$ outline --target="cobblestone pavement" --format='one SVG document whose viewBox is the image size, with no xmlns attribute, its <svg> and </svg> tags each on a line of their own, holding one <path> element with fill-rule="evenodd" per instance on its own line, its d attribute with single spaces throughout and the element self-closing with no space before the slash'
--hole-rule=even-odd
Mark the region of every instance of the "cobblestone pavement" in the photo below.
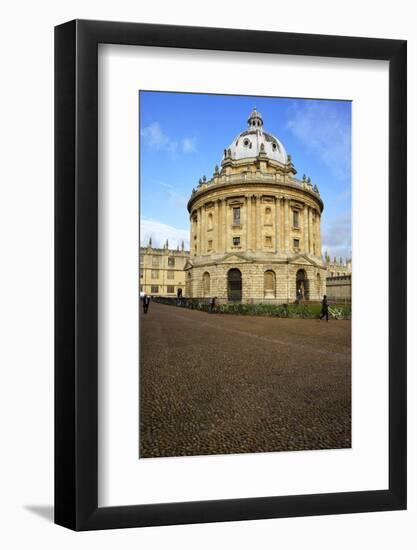
<svg viewBox="0 0 417 550">
<path fill-rule="evenodd" d="M 148 314 L 140 317 L 140 457 L 153 457 L 318 449 L 349 448 L 351 443 L 351 325 L 349 321 L 325 321 L 211 314 L 164 305 L 151 303 Z"/>
</svg>

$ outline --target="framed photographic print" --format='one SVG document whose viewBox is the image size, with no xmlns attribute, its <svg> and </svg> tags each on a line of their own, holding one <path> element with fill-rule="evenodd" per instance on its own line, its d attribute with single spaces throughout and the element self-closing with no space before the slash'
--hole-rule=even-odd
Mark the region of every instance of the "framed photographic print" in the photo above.
<svg viewBox="0 0 417 550">
<path fill-rule="evenodd" d="M 75 530 L 84 530 L 393 510 L 406 508 L 406 41 L 92 21 L 70 21 L 55 29 L 56 356 L 55 365 L 55 522 Z"/>
</svg>

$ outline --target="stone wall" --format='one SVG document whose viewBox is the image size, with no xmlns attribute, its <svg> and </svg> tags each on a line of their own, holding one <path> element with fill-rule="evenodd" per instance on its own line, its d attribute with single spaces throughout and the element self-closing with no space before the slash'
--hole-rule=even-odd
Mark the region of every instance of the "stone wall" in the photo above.
<svg viewBox="0 0 417 550">
<path fill-rule="evenodd" d="M 325 268 L 318 266 L 313 266 L 308 263 L 271 262 L 267 263 L 251 262 L 235 262 L 233 263 L 205 264 L 187 269 L 186 280 L 186 297 L 217 297 L 221 303 L 228 301 L 228 274 L 231 269 L 237 269 L 241 272 L 242 290 L 242 302 L 249 303 L 275 303 L 280 304 L 294 302 L 296 298 L 296 283 L 297 273 L 300 269 L 305 271 L 305 288 L 304 299 L 313 300 L 321 300 L 326 291 Z M 265 271 L 272 271 L 275 277 L 275 283 L 272 296 L 270 292 L 266 292 Z M 205 289 L 203 282 L 206 272 L 210 278 L 210 287 Z"/>
<path fill-rule="evenodd" d="M 332 301 L 351 302 L 352 296 L 352 279 L 351 275 L 344 275 L 346 276 L 332 277 L 328 277 L 326 281 L 327 293 L 328 299 Z"/>
</svg>

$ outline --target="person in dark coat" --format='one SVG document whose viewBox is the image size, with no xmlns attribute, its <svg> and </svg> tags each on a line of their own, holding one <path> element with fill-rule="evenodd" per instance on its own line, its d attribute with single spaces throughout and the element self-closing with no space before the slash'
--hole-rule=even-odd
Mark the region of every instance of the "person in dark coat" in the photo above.
<svg viewBox="0 0 417 550">
<path fill-rule="evenodd" d="M 145 315 L 148 311 L 149 306 L 150 302 L 150 295 L 149 297 L 146 293 L 145 296 L 143 298 L 143 312 Z"/>
<path fill-rule="evenodd" d="M 320 317 L 320 321 L 323 317 L 327 317 L 326 318 L 327 323 L 329 319 L 329 308 L 327 299 L 327 295 L 324 295 L 322 302 L 322 307 Z"/>
<path fill-rule="evenodd" d="M 215 311 L 216 305 L 216 297 L 214 297 L 211 299 L 210 306 L 210 311 L 213 312 Z"/>
</svg>

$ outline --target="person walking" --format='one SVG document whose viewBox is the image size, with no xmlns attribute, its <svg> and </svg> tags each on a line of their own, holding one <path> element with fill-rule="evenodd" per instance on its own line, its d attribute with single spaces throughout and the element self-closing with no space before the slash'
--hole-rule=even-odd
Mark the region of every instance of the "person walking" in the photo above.
<svg viewBox="0 0 417 550">
<path fill-rule="evenodd" d="M 327 323 L 329 320 L 329 308 L 327 299 L 327 295 L 324 295 L 322 302 L 322 306 L 321 313 L 319 319 L 320 321 L 323 317 L 327 317 L 326 318 Z"/>
<path fill-rule="evenodd" d="M 216 307 L 216 297 L 214 297 L 211 299 L 210 306 L 210 312 L 213 313 L 215 311 Z"/>
<path fill-rule="evenodd" d="M 150 302 L 150 295 L 149 297 L 146 293 L 145 296 L 143 298 L 143 312 L 145 315 L 148 311 L 149 306 Z"/>
</svg>

